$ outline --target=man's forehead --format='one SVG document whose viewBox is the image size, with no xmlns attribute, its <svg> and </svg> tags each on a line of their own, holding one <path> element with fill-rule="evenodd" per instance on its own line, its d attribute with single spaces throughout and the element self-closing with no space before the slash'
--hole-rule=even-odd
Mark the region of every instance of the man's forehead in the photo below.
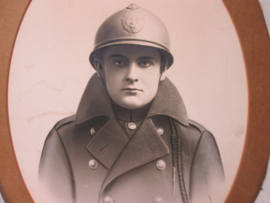
<svg viewBox="0 0 270 203">
<path fill-rule="evenodd" d="M 158 49 L 150 47 L 145 46 L 133 45 L 116 45 L 118 46 L 113 46 L 106 48 L 104 56 L 109 57 L 127 57 L 131 56 L 142 57 L 149 57 L 151 58 L 160 57 L 160 53 L 159 53 Z"/>
</svg>

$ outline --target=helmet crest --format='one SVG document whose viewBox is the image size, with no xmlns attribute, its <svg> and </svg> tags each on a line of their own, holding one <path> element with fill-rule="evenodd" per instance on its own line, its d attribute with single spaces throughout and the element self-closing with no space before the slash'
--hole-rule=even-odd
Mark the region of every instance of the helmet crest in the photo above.
<svg viewBox="0 0 270 203">
<path fill-rule="evenodd" d="M 124 15 L 121 21 L 122 23 L 123 29 L 130 33 L 137 33 L 141 31 L 143 29 L 144 25 L 144 16 L 142 15 L 140 15 L 132 13 L 130 14 Z"/>
</svg>

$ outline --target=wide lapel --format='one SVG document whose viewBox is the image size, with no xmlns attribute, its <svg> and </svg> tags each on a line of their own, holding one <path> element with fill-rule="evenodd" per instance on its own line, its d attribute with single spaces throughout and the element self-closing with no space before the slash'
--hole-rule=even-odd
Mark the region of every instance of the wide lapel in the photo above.
<svg viewBox="0 0 270 203">
<path fill-rule="evenodd" d="M 118 156 L 128 141 L 128 138 L 116 119 L 113 113 L 112 113 L 111 117 L 107 123 L 105 125 L 95 136 L 88 144 L 87 147 L 88 151 L 100 162 L 108 169 L 110 169 Z"/>
<path fill-rule="evenodd" d="M 96 72 L 90 79 L 82 97 L 76 114 L 75 125 L 79 125 L 89 120 L 98 116 L 103 116 L 110 117 L 113 111 L 111 105 L 111 100 L 104 85 L 102 81 L 97 75 Z"/>
<path fill-rule="evenodd" d="M 158 91 L 153 101 L 147 116 L 148 118 L 151 117 L 158 115 L 165 115 L 174 119 L 178 121 L 184 125 L 187 126 L 189 125 L 189 121 L 187 115 L 186 109 L 182 99 L 177 89 L 167 77 L 165 80 L 160 82 Z"/>
<path fill-rule="evenodd" d="M 135 133 L 121 153 L 106 178 L 103 185 L 102 190 L 103 191 L 109 183 L 117 177 L 126 172 L 140 166 L 155 160 L 168 154 L 169 153 L 169 149 L 163 140 L 158 134 L 151 120 L 152 119 L 146 119 L 142 124 L 136 133 Z"/>
</svg>

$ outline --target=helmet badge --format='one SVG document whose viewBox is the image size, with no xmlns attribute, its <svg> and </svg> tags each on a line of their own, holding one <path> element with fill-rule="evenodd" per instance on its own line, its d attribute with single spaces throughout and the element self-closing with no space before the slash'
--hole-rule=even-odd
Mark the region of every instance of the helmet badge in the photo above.
<svg viewBox="0 0 270 203">
<path fill-rule="evenodd" d="M 134 34 L 139 32 L 143 29 L 145 21 L 143 16 L 137 13 L 133 12 L 128 14 L 127 14 L 123 16 L 121 21 L 122 23 L 123 29 L 128 32 Z"/>
<path fill-rule="evenodd" d="M 133 4 L 131 4 L 125 8 L 133 10 L 141 8 L 137 5 L 132 3 Z"/>
</svg>

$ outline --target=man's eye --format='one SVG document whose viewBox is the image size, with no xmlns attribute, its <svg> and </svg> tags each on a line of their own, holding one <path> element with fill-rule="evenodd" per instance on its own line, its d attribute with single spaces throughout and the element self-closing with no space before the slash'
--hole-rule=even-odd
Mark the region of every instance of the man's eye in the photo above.
<svg viewBox="0 0 270 203">
<path fill-rule="evenodd" d="M 142 67 L 150 67 L 148 66 L 152 65 L 152 63 L 148 61 L 142 61 L 138 64 Z"/>
<path fill-rule="evenodd" d="M 118 66 L 124 66 L 125 65 L 125 61 L 121 60 L 115 60 L 113 63 Z"/>
</svg>

